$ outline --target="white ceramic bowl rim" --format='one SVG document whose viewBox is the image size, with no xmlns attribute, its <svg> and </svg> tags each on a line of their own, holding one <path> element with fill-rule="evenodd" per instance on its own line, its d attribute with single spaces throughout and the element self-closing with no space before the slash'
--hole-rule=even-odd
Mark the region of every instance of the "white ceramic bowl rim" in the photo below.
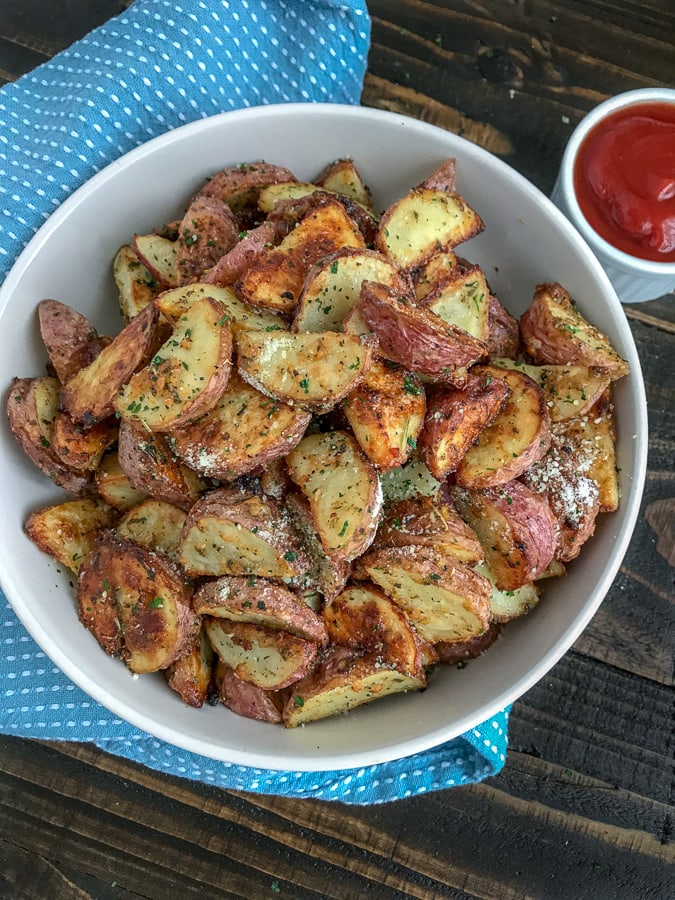
<svg viewBox="0 0 675 900">
<path fill-rule="evenodd" d="M 558 181 L 558 188 L 562 193 L 571 218 L 588 243 L 598 251 L 604 259 L 610 259 L 613 264 L 626 271 L 648 275 L 675 275 L 675 262 L 661 262 L 643 259 L 620 250 L 607 241 L 591 226 L 580 208 L 574 188 L 574 168 L 577 154 L 582 143 L 591 130 L 601 121 L 609 115 L 617 111 L 637 104 L 656 103 L 675 103 L 675 89 L 657 87 L 640 89 L 621 93 L 601 103 L 588 113 L 575 128 L 566 146 L 561 164 Z"/>
<path fill-rule="evenodd" d="M 381 142 L 408 131 L 407 144 L 433 144 L 433 153 L 464 154 L 467 167 L 477 169 L 486 162 L 501 179 L 508 180 L 532 206 L 542 207 L 556 235 L 565 242 L 565 253 L 584 268 L 593 283 L 590 293 L 603 296 L 612 333 L 630 364 L 632 373 L 624 392 L 634 415 L 634 449 L 626 480 L 631 492 L 623 499 L 619 525 L 608 525 L 599 558 L 594 581 L 583 586 L 584 604 L 545 649 L 522 647 L 529 661 L 515 680 L 490 688 L 475 686 L 476 701 L 470 710 L 455 716 L 450 726 L 439 713 L 422 733 L 394 741 L 386 734 L 354 749 L 349 736 L 335 744 L 332 737 L 341 724 L 327 720 L 307 728 L 301 745 L 292 743 L 301 738 L 284 730 L 241 719 L 244 736 L 237 747 L 227 746 L 227 734 L 205 737 L 179 732 L 170 721 L 159 719 L 143 697 L 129 694 L 127 687 L 109 690 L 104 674 L 96 678 L 76 659 L 71 659 L 51 633 L 48 623 L 41 621 L 20 584 L 29 584 L 29 577 L 17 570 L 12 547 L 19 538 L 20 524 L 0 522 L 6 536 L 0 542 L 0 575 L 5 593 L 23 624 L 56 665 L 88 694 L 121 718 L 162 740 L 207 757 L 241 765 L 301 771 L 323 771 L 364 766 L 400 758 L 437 746 L 488 719 L 530 689 L 564 654 L 588 624 L 611 585 L 627 549 L 637 519 L 646 471 L 647 440 L 646 402 L 637 352 L 620 303 L 604 271 L 582 238 L 545 195 L 505 163 L 467 141 L 428 124 L 386 111 L 328 104 L 295 104 L 240 110 L 197 121 L 148 142 L 102 170 L 61 205 L 24 250 L 0 291 L 0 317 L 4 316 L 13 294 L 51 239 L 85 203 L 102 188 L 146 158 L 173 144 L 172 160 L 210 135 L 221 140 L 225 129 L 256 122 L 272 134 L 287 123 L 309 120 L 314 131 L 349 123 L 361 129 L 382 126 Z M 406 697 L 408 719 L 416 725 L 415 697 Z M 356 719 L 378 732 L 383 720 L 378 712 L 374 719 Z M 523 229 L 529 228 L 516 209 L 508 214 Z M 101 670 L 122 664 L 103 656 Z M 267 737 L 256 747 L 260 727 L 266 730 Z M 537 229 L 532 225 L 529 240 L 537 241 Z M 498 647 L 490 652 L 497 658 L 505 647 Z M 511 239 L 510 234 L 498 235 L 500 243 Z M 356 711 L 350 717 L 379 705 L 374 704 Z M 549 622 L 547 609 L 541 609 L 545 624 Z M 274 149 L 265 154 L 274 162 Z M 6 447 L 16 450 L 9 437 Z M 19 326 L 27 328 L 28 317 Z M 518 245 L 518 233 L 511 238 Z M 503 251 L 508 259 L 508 243 Z M 132 210 L 129 225 L 134 226 Z"/>
</svg>

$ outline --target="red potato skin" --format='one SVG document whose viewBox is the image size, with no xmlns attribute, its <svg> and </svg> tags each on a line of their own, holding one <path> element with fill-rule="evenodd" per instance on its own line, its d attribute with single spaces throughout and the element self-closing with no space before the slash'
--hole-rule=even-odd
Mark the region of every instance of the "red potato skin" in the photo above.
<svg viewBox="0 0 675 900">
<path fill-rule="evenodd" d="M 451 193 L 456 193 L 456 160 L 453 158 L 448 158 L 427 178 L 418 186 L 422 189 L 444 191 Z"/>
<path fill-rule="evenodd" d="M 259 255 L 275 243 L 276 233 L 274 228 L 270 223 L 266 222 L 247 233 L 236 245 L 217 261 L 213 267 L 201 278 L 201 282 L 224 287 L 232 287 Z"/>
<path fill-rule="evenodd" d="M 75 421 L 89 426 L 114 414 L 113 403 L 118 391 L 136 371 L 146 364 L 155 346 L 159 314 L 154 304 L 149 304 L 104 348 L 90 366 L 80 370 L 65 383 L 61 391 L 61 403 Z M 88 403 L 81 400 L 80 393 L 84 386 L 93 381 L 99 387 L 95 394 L 85 388 Z"/>
<path fill-rule="evenodd" d="M 219 695 L 221 702 L 235 714 L 256 720 L 276 724 L 281 723 L 282 719 L 281 710 L 282 704 L 275 699 L 275 692 L 267 691 L 239 678 L 231 667 L 219 660 L 217 667 L 216 679 L 219 684 Z"/>
<path fill-rule="evenodd" d="M 75 496 L 85 496 L 92 492 L 92 479 L 91 472 L 80 472 L 69 467 L 60 459 L 49 444 L 44 441 L 37 414 L 33 391 L 35 379 L 26 378 L 14 380 L 7 396 L 6 411 L 12 433 L 28 458 L 57 485 Z"/>
<path fill-rule="evenodd" d="M 214 197 L 236 209 L 238 208 L 238 198 L 244 198 L 247 203 L 255 203 L 258 195 L 263 188 L 269 185 L 287 182 L 297 182 L 296 178 L 290 170 L 263 162 L 251 163 L 228 167 L 214 174 L 206 183 L 196 196 L 205 197 Z"/>
<path fill-rule="evenodd" d="M 38 305 L 38 317 L 41 336 L 46 348 L 56 375 L 59 379 L 63 383 L 78 371 L 91 363 L 111 339 L 99 336 L 87 318 L 67 305 L 55 300 L 43 300 Z"/>
<path fill-rule="evenodd" d="M 232 211 L 221 201 L 213 197 L 199 196 L 192 201 L 181 223 L 177 240 L 177 270 L 180 284 L 188 284 L 197 280 L 210 269 L 225 255 L 235 247 L 239 239 L 239 230 Z"/>
<path fill-rule="evenodd" d="M 503 380 L 493 377 L 488 379 L 470 374 L 465 388 L 440 387 L 428 396 L 426 419 L 418 444 L 423 460 L 434 477 L 441 482 L 450 473 L 455 471 L 469 447 L 473 444 L 483 429 L 494 421 L 511 392 Z"/>
<path fill-rule="evenodd" d="M 493 548 L 491 541 L 485 541 L 484 546 L 486 562 L 494 577 L 498 588 L 502 590 L 515 590 L 537 578 L 549 565 L 555 554 L 558 541 L 558 531 L 557 522 L 545 499 L 518 481 L 513 481 L 500 487 L 473 492 L 455 488 L 453 496 L 461 511 L 468 504 L 479 516 L 482 509 L 490 507 L 503 517 L 506 523 L 506 533 L 497 536 L 498 546 Z M 489 511 L 482 518 L 490 520 Z"/>
<path fill-rule="evenodd" d="M 495 642 L 500 635 L 502 626 L 498 623 L 491 623 L 483 634 L 474 636 L 465 641 L 453 642 L 439 642 L 433 645 L 440 662 L 446 664 L 460 664 L 472 659 L 477 658 Z"/>
<path fill-rule="evenodd" d="M 160 434 L 147 432 L 140 426 L 126 420 L 120 420 L 118 447 L 118 458 L 120 465 L 133 487 L 155 499 L 164 501 L 188 511 L 199 498 L 200 483 L 197 475 L 188 470 L 175 457 L 166 438 Z"/>
<path fill-rule="evenodd" d="M 471 365 L 485 357 L 488 346 L 459 328 L 445 322 L 429 310 L 415 305 L 411 300 L 386 286 L 367 281 L 363 284 L 359 301 L 355 308 L 360 311 L 368 326 L 378 337 L 380 345 L 380 355 L 409 369 L 451 383 L 457 379 L 457 370 Z"/>
<path fill-rule="evenodd" d="M 511 315 L 496 297 L 491 294 L 489 298 L 488 329 L 488 351 L 491 358 L 502 358 L 517 359 L 520 351 L 520 334 L 518 320 Z"/>
<path fill-rule="evenodd" d="M 104 453 L 117 439 L 118 427 L 116 420 L 112 418 L 96 423 L 88 429 L 84 429 L 75 423 L 65 411 L 61 410 L 57 414 L 54 420 L 54 431 L 52 441 L 52 447 L 55 453 L 62 461 L 67 466 L 78 471 L 92 471 L 96 469 Z"/>
</svg>

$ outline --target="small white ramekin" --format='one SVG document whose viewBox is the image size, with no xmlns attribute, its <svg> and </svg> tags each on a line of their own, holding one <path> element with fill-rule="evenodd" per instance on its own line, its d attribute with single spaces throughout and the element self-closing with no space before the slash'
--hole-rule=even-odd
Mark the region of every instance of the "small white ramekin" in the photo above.
<svg viewBox="0 0 675 900">
<path fill-rule="evenodd" d="M 581 210 L 574 191 L 574 168 L 578 151 L 587 134 L 603 119 L 609 114 L 632 105 L 647 103 L 675 103 L 675 89 L 659 88 L 645 88 L 622 93 L 603 102 L 584 117 L 572 134 L 566 147 L 557 179 L 550 198 L 582 235 L 607 273 L 622 303 L 641 302 L 657 298 L 675 289 L 675 262 L 659 262 L 642 259 L 619 250 L 602 238 L 590 225 Z"/>
</svg>

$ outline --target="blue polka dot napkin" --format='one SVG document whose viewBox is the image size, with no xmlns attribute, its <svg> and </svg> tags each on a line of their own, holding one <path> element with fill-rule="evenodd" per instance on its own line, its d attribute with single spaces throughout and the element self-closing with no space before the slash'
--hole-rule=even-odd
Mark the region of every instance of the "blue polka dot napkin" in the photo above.
<svg viewBox="0 0 675 900">
<path fill-rule="evenodd" d="M 0 90 L 0 279 L 4 277 L 24 246 L 59 204 L 91 176 L 129 150 L 166 131 L 202 117 L 242 107 L 289 102 L 359 103 L 369 46 L 370 24 L 364 0 L 183 0 L 137 0 L 129 9 L 44 65 Z M 445 745 L 406 759 L 359 769 L 309 773 L 268 771 L 217 762 L 166 744 L 118 719 L 72 684 L 35 644 L 0 593 L 0 732 L 24 737 L 91 742 L 106 751 L 168 773 L 232 789 L 297 797 L 310 797 L 362 804 L 379 803 L 485 779 L 503 768 L 506 752 L 508 710 Z"/>
</svg>

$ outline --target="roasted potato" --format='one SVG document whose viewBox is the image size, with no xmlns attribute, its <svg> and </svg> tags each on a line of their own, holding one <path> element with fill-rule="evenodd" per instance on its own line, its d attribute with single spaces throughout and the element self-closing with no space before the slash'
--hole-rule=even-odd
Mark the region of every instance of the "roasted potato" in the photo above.
<svg viewBox="0 0 675 900">
<path fill-rule="evenodd" d="M 343 411 L 361 448 L 374 466 L 381 472 L 402 465 L 406 462 L 417 445 L 417 440 L 424 423 L 426 401 L 424 389 L 419 379 L 411 373 L 376 359 L 359 384 L 343 400 Z"/>
<path fill-rule="evenodd" d="M 284 706 L 283 719 L 285 727 L 291 728 L 327 717 L 343 713 L 364 704 L 391 694 L 423 689 L 427 684 L 423 670 L 413 676 L 399 671 L 393 661 L 385 660 L 376 653 L 364 655 L 347 648 L 334 646 L 314 670 L 300 681 L 294 684 Z"/>
<path fill-rule="evenodd" d="M 133 487 L 126 474 L 119 463 L 117 451 L 113 450 L 104 455 L 94 475 L 94 480 L 96 491 L 103 500 L 115 509 L 123 511 L 131 508 L 147 497 L 146 493 Z"/>
<path fill-rule="evenodd" d="M 253 263 L 256 258 L 264 251 L 271 248 L 275 242 L 276 230 L 270 223 L 265 222 L 249 231 L 241 232 L 241 238 L 236 245 L 218 260 L 215 264 L 202 278 L 202 282 L 225 287 L 233 286 Z"/>
<path fill-rule="evenodd" d="M 291 405 L 315 411 L 327 411 L 343 399 L 361 380 L 372 364 L 376 343 L 372 338 L 329 332 L 296 334 L 285 331 L 268 332 L 243 332 L 238 335 L 236 341 L 238 370 L 244 380 L 263 393 Z"/>
<path fill-rule="evenodd" d="M 305 278 L 293 324 L 293 331 L 301 332 L 341 331 L 344 318 L 358 301 L 363 281 L 372 281 L 394 287 L 403 292 L 408 288 L 409 284 L 397 266 L 390 260 L 375 251 L 363 249 L 349 249 L 340 251 L 322 259 L 310 268 Z"/>
<path fill-rule="evenodd" d="M 91 484 L 91 473 L 78 471 L 66 465 L 52 448 L 54 419 L 58 413 L 59 383 L 56 378 L 45 376 L 40 378 L 15 379 L 7 396 L 6 411 L 12 433 L 27 457 L 55 483 L 71 494 L 80 496 L 89 492 Z"/>
<path fill-rule="evenodd" d="M 117 438 L 118 428 L 116 420 L 112 417 L 95 423 L 87 429 L 74 421 L 67 412 L 60 410 L 54 416 L 51 443 L 54 453 L 67 465 L 74 470 L 87 472 L 96 470 L 106 450 L 114 444 Z"/>
<path fill-rule="evenodd" d="M 188 467 L 202 475 L 230 482 L 243 474 L 259 470 L 275 460 L 286 455 L 302 438 L 311 419 L 311 413 L 265 396 L 245 382 L 234 372 L 230 377 L 226 388 L 215 406 L 202 417 L 173 432 L 169 437 L 171 449 Z"/>
<path fill-rule="evenodd" d="M 140 674 L 167 668 L 189 649 L 199 626 L 199 620 L 191 608 L 189 587 L 174 565 L 160 554 L 142 547 L 116 533 L 105 530 L 99 533 L 92 551 L 81 566 L 78 575 L 77 600 L 80 620 L 109 655 L 120 656 L 132 671 Z"/>
<path fill-rule="evenodd" d="M 468 660 L 477 658 L 495 642 L 501 633 L 501 625 L 493 621 L 484 632 L 465 641 L 451 642 L 439 642 L 434 645 L 439 662 L 446 664 L 454 664 L 462 668 Z"/>
<path fill-rule="evenodd" d="M 446 278 L 438 283 L 424 298 L 424 305 L 444 321 L 461 329 L 487 345 L 489 337 L 489 306 L 490 290 L 483 272 L 477 264 L 462 268 L 456 267 L 450 270 Z"/>
<path fill-rule="evenodd" d="M 132 376 L 120 390 L 114 402 L 115 410 L 123 419 L 140 423 L 147 431 L 160 432 L 174 430 L 197 419 L 213 407 L 225 389 L 230 374 L 233 341 L 227 313 L 223 305 L 208 296 L 193 303 L 176 324 L 170 338 L 161 346 L 148 365 Z"/>
<path fill-rule="evenodd" d="M 543 457 L 550 444 L 550 421 L 545 397 L 540 387 L 523 372 L 490 366 L 474 368 L 473 373 L 485 379 L 498 378 L 504 381 L 511 392 L 492 423 L 482 430 L 476 442 L 467 450 L 457 468 L 455 478 L 460 486 L 479 489 L 502 485 L 520 476 L 534 463 Z"/>
<path fill-rule="evenodd" d="M 421 187 L 414 189 L 387 209 L 381 219 L 375 244 L 376 249 L 388 256 L 403 267 L 419 266 L 438 250 L 449 250 L 480 233 L 485 226 L 480 217 L 460 195 L 448 191 Z"/>
<path fill-rule="evenodd" d="M 395 664 L 398 670 L 412 676 L 418 676 L 423 668 L 420 641 L 401 609 L 377 588 L 366 584 L 349 586 L 327 604 L 323 611 L 323 615 L 328 633 L 333 644 L 355 648 L 363 652 L 375 653 Z"/>
<path fill-rule="evenodd" d="M 490 358 L 501 357 L 517 360 L 520 350 L 520 337 L 518 320 L 511 315 L 494 295 L 490 294 L 488 312 L 488 350 Z"/>
<path fill-rule="evenodd" d="M 93 362 L 104 347 L 110 342 L 109 338 L 99 336 L 93 326 L 87 318 L 72 308 L 56 300 L 43 300 L 38 305 L 38 316 L 41 337 L 49 355 L 50 361 L 57 378 L 62 383 L 83 368 Z"/>
<path fill-rule="evenodd" d="M 133 375 L 146 364 L 154 349 L 158 323 L 158 312 L 154 305 L 150 304 L 128 323 L 109 345 L 104 348 L 92 363 L 78 371 L 64 383 L 60 393 L 61 404 L 74 420 L 86 426 L 90 426 L 113 415 L 115 408 L 114 404 L 118 393 Z"/>
<path fill-rule="evenodd" d="M 290 477 L 296 483 L 308 500 L 320 539 L 325 551 L 329 556 L 347 560 L 354 559 L 367 549 L 374 537 L 382 504 L 382 490 L 376 472 L 351 435 L 343 431 L 334 431 L 306 436 L 286 458 Z"/>
<path fill-rule="evenodd" d="M 456 271 L 461 271 L 457 255 L 451 250 L 435 252 L 424 264 L 411 270 L 414 288 L 415 296 L 419 303 L 423 305 L 422 301 L 451 275 Z"/>
<path fill-rule="evenodd" d="M 528 613 L 538 604 L 541 591 L 534 582 L 526 582 L 519 587 L 511 590 L 501 589 L 496 585 L 496 577 L 490 569 L 487 564 L 479 564 L 475 569 L 487 578 L 492 584 L 490 595 L 491 616 L 493 623 L 503 624 L 512 619 L 520 617 Z"/>
<path fill-rule="evenodd" d="M 127 244 L 122 246 L 116 255 L 113 262 L 113 273 L 118 292 L 118 297 L 120 309 L 125 322 L 129 322 L 144 308 L 155 299 L 160 290 L 160 286 L 154 277 L 141 262 L 137 254 L 131 245 Z"/>
<path fill-rule="evenodd" d="M 180 282 L 180 278 L 177 265 L 178 245 L 176 241 L 155 233 L 144 235 L 134 235 L 133 242 L 133 249 L 141 264 L 145 267 L 159 287 L 163 289 L 177 286 Z"/>
<path fill-rule="evenodd" d="M 485 428 L 495 420 L 511 393 L 511 389 L 502 378 L 490 374 L 483 377 L 470 374 L 465 387 L 439 386 L 429 394 L 425 420 L 419 439 L 419 449 L 421 457 L 434 477 L 440 481 L 457 469 L 469 448 L 473 445 Z"/>
<path fill-rule="evenodd" d="M 239 229 L 231 209 L 217 198 L 201 196 L 195 198 L 190 204 L 181 222 L 176 243 L 176 264 L 178 279 L 181 284 L 187 284 L 197 280 L 217 263 L 220 258 L 233 249 L 239 239 Z"/>
<path fill-rule="evenodd" d="M 213 197 L 228 205 L 239 218 L 249 208 L 257 208 L 257 203 L 260 192 L 265 186 L 281 182 L 291 182 L 296 180 L 292 172 L 286 168 L 262 162 L 254 162 L 226 168 L 214 174 L 200 190 L 197 196 Z"/>
<path fill-rule="evenodd" d="M 216 676 L 219 686 L 219 696 L 222 703 L 233 712 L 238 715 L 256 720 L 278 724 L 282 722 L 282 714 L 284 691 L 280 692 L 265 690 L 239 678 L 231 668 L 219 659 L 216 670 Z"/>
<path fill-rule="evenodd" d="M 547 502 L 539 495 L 518 481 L 512 481 L 502 486 L 478 491 L 470 491 L 456 487 L 452 489 L 452 496 L 461 515 L 477 535 L 484 551 L 486 564 L 494 576 L 495 584 L 500 590 L 514 591 L 538 577 L 548 567 L 555 555 L 558 538 L 557 523 Z"/>
<path fill-rule="evenodd" d="M 471 564 L 482 561 L 484 555 L 482 547 L 473 529 L 468 526 L 446 499 L 440 496 L 433 498 L 421 495 L 414 496 L 385 504 L 382 518 L 372 545 L 373 549 L 413 546 L 429 547 L 444 555 L 452 555 L 462 562 Z"/>
<path fill-rule="evenodd" d="M 82 563 L 92 550 L 98 532 L 113 525 L 115 517 L 115 511 L 103 501 L 93 497 L 71 500 L 38 510 L 30 514 L 24 525 L 24 531 L 40 549 L 74 572 L 78 571 Z"/>
<path fill-rule="evenodd" d="M 197 590 L 193 598 L 193 609 L 200 615 L 252 624 L 274 631 L 285 631 L 305 640 L 319 644 L 327 644 L 328 636 L 323 619 L 285 587 L 257 577 L 234 577 L 227 576 L 205 583 Z"/>
<path fill-rule="evenodd" d="M 363 180 L 352 159 L 338 159 L 326 166 L 314 180 L 315 184 L 331 191 L 348 196 L 367 208 L 372 208 L 372 197 L 369 189 Z"/>
<path fill-rule="evenodd" d="M 353 574 L 357 579 L 365 578 L 372 581 L 402 609 L 420 636 L 430 643 L 462 641 L 483 633 L 490 623 L 490 582 L 469 566 L 459 562 L 455 556 L 441 553 L 429 547 L 407 547 L 372 550 L 356 563 Z"/>
<path fill-rule="evenodd" d="M 415 498 L 419 496 L 437 498 L 441 490 L 442 484 L 435 479 L 418 455 L 414 455 L 412 459 L 402 466 L 383 473 L 380 478 L 384 500 L 389 503 Z"/>
<path fill-rule="evenodd" d="M 452 381 L 457 376 L 457 372 L 483 358 L 487 352 L 487 345 L 461 329 L 444 321 L 428 309 L 415 305 L 413 301 L 387 286 L 367 281 L 363 284 L 357 308 L 368 326 L 378 338 L 380 355 L 409 369 L 442 380 Z"/>
<path fill-rule="evenodd" d="M 234 336 L 243 330 L 264 331 L 275 331 L 286 327 L 282 318 L 271 311 L 256 309 L 238 299 L 231 288 L 219 286 L 205 282 L 195 282 L 195 283 L 163 292 L 157 299 L 156 304 L 161 313 L 174 325 L 178 323 L 194 303 L 206 297 L 211 297 L 224 307 L 228 322 Z"/>
<path fill-rule="evenodd" d="M 124 514 L 116 528 L 117 533 L 148 549 L 158 551 L 177 564 L 182 530 L 186 519 L 186 513 L 178 507 L 166 502 L 148 498 L 135 505 Z"/>
<path fill-rule="evenodd" d="M 196 473 L 176 458 L 165 435 L 147 432 L 135 422 L 121 420 L 120 424 L 117 454 L 119 464 L 133 487 L 156 500 L 168 503 L 187 511 L 196 502 L 204 488 L 204 484 Z"/>
<path fill-rule="evenodd" d="M 241 277 L 236 286 L 237 294 L 252 305 L 288 313 L 293 312 L 297 304 L 305 277 L 310 267 L 324 256 L 346 247 L 365 248 L 365 242 L 356 224 L 347 214 L 339 200 L 329 199 L 322 205 L 315 207 L 282 241 L 278 246 L 259 255 Z"/>
<path fill-rule="evenodd" d="M 214 659 L 214 653 L 204 628 L 201 626 L 189 649 L 165 670 L 166 679 L 168 686 L 179 694 L 184 703 L 195 708 L 201 708 L 210 697 L 212 686 Z"/>
<path fill-rule="evenodd" d="M 185 572 L 191 575 L 217 576 L 222 575 L 241 575 L 277 578 L 291 578 L 304 572 L 308 567 L 308 560 L 299 540 L 277 502 L 236 488 L 221 488 L 206 493 L 191 509 L 183 530 L 180 552 L 181 564 Z"/>
<path fill-rule="evenodd" d="M 537 287 L 532 304 L 520 318 L 520 333 L 523 347 L 534 361 L 540 364 L 580 365 L 605 368 L 613 381 L 624 376 L 629 372 L 628 363 L 617 354 L 606 337 L 585 319 L 577 309 L 567 291 L 558 283 L 544 283 Z"/>
<path fill-rule="evenodd" d="M 266 691 L 276 691 L 285 688 L 304 677 L 311 668 L 317 655 L 317 644 L 279 630 L 269 630 L 253 624 L 207 617 L 203 620 L 206 632 L 213 648 L 220 659 L 235 672 L 238 678 Z"/>
</svg>

